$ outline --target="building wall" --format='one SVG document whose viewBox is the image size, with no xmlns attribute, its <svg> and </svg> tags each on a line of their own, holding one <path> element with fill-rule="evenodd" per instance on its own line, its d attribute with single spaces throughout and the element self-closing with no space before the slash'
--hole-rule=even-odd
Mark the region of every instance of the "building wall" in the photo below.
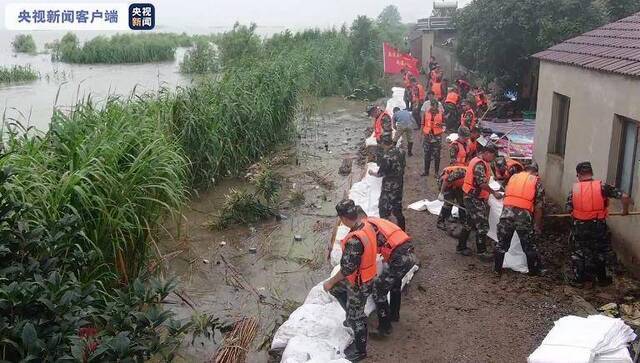
<svg viewBox="0 0 640 363">
<path fill-rule="evenodd" d="M 540 67 L 535 138 L 535 156 L 541 171 L 548 197 L 563 205 L 575 179 L 575 167 L 578 162 L 590 160 L 596 177 L 613 184 L 615 180 L 615 166 L 613 162 L 617 157 L 618 144 L 612 142 L 614 133 L 618 131 L 616 114 L 640 121 L 640 78 L 634 78 L 542 61 Z M 608 222 L 614 237 L 614 246 L 625 262 L 639 269 L 640 253 L 640 216 L 627 216 L 625 217 L 610 217 Z M 553 92 L 570 97 L 570 104 L 566 143 L 566 149 L 564 158 L 548 153 L 548 147 L 552 113 Z M 640 183 L 635 182 L 632 194 L 636 208 L 640 207 Z M 610 210 L 619 211 L 621 207 L 619 201 L 612 201 Z M 639 181 L 640 165 L 635 168 L 635 180 Z"/>
</svg>

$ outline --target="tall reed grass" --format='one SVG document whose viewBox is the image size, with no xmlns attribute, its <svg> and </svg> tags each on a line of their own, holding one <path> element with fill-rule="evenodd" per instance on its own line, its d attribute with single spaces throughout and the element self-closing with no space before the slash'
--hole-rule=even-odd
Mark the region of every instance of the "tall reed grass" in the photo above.
<svg viewBox="0 0 640 363">
<path fill-rule="evenodd" d="M 40 74 L 29 65 L 26 66 L 15 65 L 11 66 L 0 66 L 0 83 L 9 83 L 16 82 L 31 81 L 39 79 Z"/>
</svg>

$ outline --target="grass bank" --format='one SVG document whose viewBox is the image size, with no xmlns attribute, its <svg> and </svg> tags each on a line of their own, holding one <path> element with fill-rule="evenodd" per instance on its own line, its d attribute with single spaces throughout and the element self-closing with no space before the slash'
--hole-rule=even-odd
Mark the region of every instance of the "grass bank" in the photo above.
<svg viewBox="0 0 640 363">
<path fill-rule="evenodd" d="M 13 66 L 0 66 L 0 84 L 5 83 L 20 82 L 37 80 L 40 76 L 38 72 L 28 65 L 26 66 L 15 65 Z"/>
</svg>

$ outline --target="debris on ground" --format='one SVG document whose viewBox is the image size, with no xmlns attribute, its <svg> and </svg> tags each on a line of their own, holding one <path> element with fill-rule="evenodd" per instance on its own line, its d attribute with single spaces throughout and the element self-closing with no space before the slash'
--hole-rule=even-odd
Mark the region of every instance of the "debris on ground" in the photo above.
<svg viewBox="0 0 640 363">
<path fill-rule="evenodd" d="M 339 174 L 345 176 L 350 174 L 352 170 L 352 168 L 353 160 L 350 158 L 345 158 L 344 160 L 343 158 L 342 164 L 339 169 Z"/>
<path fill-rule="evenodd" d="M 325 189 L 332 190 L 335 188 L 335 184 L 332 180 L 325 176 L 319 174 L 319 172 L 315 170 L 309 170 L 305 172 L 305 176 L 306 175 L 313 179 L 314 182 Z"/>
<path fill-rule="evenodd" d="M 258 319 L 254 317 L 249 318 L 243 318 L 235 324 L 231 333 L 227 334 L 222 345 L 210 362 L 215 363 L 229 363 L 244 362 L 246 358 L 246 354 L 252 342 L 256 337 L 258 330 Z"/>
</svg>

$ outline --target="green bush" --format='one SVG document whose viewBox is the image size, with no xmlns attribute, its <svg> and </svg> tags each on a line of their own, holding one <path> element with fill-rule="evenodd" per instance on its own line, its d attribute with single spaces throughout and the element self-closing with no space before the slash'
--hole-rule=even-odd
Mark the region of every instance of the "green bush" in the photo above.
<svg viewBox="0 0 640 363">
<path fill-rule="evenodd" d="M 23 53 L 28 53 L 32 54 L 36 53 L 36 45 L 32 36 L 32 35 L 19 34 L 13 39 L 12 45 L 14 52 Z"/>
<path fill-rule="evenodd" d="M 142 361 L 156 355 L 170 361 L 190 326 L 174 320 L 173 313 L 163 308 L 162 303 L 175 286 L 174 282 L 152 281 L 146 284 L 137 279 L 127 288 L 108 288 L 115 276 L 102 274 L 100 267 L 103 261 L 99 251 L 82 247 L 87 241 L 78 218 L 67 214 L 53 224 L 34 226 L 28 215 L 34 212 L 10 198 L 5 187 L 8 175 L 2 170 L 0 179 L 0 360 L 7 361 L 57 362 L 62 361 L 90 362 L 105 361 Z"/>
<path fill-rule="evenodd" d="M 7 83 L 38 80 L 40 76 L 38 72 L 36 71 L 29 65 L 25 66 L 15 65 L 10 67 L 0 66 L 0 83 Z"/>
<path fill-rule="evenodd" d="M 218 55 L 215 48 L 215 45 L 207 41 L 197 41 L 192 49 L 188 50 L 183 59 L 180 65 L 180 71 L 183 73 L 196 73 L 201 74 L 218 72 L 219 68 L 219 62 Z"/>
</svg>

